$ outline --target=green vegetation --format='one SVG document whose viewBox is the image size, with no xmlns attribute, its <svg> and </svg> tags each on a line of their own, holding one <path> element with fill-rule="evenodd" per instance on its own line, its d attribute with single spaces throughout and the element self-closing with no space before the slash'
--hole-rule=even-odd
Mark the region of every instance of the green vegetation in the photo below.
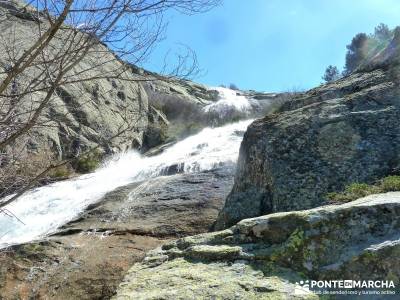
<svg viewBox="0 0 400 300">
<path fill-rule="evenodd" d="M 329 82 L 334 81 L 340 78 L 340 74 L 339 69 L 335 66 L 330 65 L 326 68 L 324 76 L 322 78 L 325 82 Z"/>
<path fill-rule="evenodd" d="M 94 171 L 100 165 L 102 158 L 102 154 L 98 151 L 93 151 L 89 153 L 85 155 L 84 155 L 78 159 L 74 167 L 75 167 L 76 171 L 82 173 L 88 173 Z"/>
<path fill-rule="evenodd" d="M 29 243 L 21 245 L 16 248 L 15 254 L 16 258 L 21 259 L 23 259 L 26 263 L 26 261 L 35 260 L 40 259 L 38 260 L 43 260 L 45 256 L 45 246 L 44 248 L 45 243 L 39 242 L 35 243 Z"/>
<path fill-rule="evenodd" d="M 380 184 L 382 191 L 386 192 L 393 191 L 400 191 L 400 176 L 389 176 L 384 178 L 383 178 L 380 183 Z"/>
<path fill-rule="evenodd" d="M 345 187 L 345 191 L 338 193 L 334 192 L 332 193 L 328 193 L 326 196 L 327 199 L 332 202 L 348 202 L 373 194 L 382 193 L 386 192 L 395 191 L 400 191 L 400 176 L 389 176 L 380 180 L 375 184 L 370 185 L 365 183 L 353 183 Z"/>
<path fill-rule="evenodd" d="M 71 169 L 71 168 L 66 165 L 62 165 L 50 171 L 48 174 L 49 177 L 55 179 L 60 178 L 64 178 L 68 177 L 73 173 Z"/>
<path fill-rule="evenodd" d="M 359 33 L 355 35 L 350 43 L 346 47 L 347 49 L 345 63 L 341 76 L 337 67 L 332 65 L 328 66 L 323 77 L 322 78 L 327 82 L 333 81 L 343 76 L 349 75 L 371 59 L 388 46 L 395 34 L 396 28 L 391 30 L 386 24 L 382 23 L 375 27 L 374 33 L 369 34 L 363 33 Z"/>
</svg>

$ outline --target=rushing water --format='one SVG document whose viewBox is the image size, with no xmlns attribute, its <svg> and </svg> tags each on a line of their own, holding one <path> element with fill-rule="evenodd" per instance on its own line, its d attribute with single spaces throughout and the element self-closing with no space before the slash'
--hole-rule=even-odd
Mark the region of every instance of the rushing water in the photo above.
<svg viewBox="0 0 400 300">
<path fill-rule="evenodd" d="M 23 221 L 26 225 L 13 218 L 0 213 L 0 248 L 15 244 L 26 242 L 42 237 L 54 231 L 60 226 L 74 218 L 90 204 L 97 201 L 108 192 L 130 183 L 156 177 L 162 175 L 169 166 L 179 166 L 182 172 L 195 172 L 212 169 L 222 164 L 230 162 L 236 162 L 243 133 L 252 120 L 247 120 L 215 128 L 207 128 L 198 133 L 179 142 L 158 155 L 150 157 L 144 157 L 134 151 L 127 152 L 115 157 L 107 162 L 99 169 L 93 173 L 81 176 L 74 179 L 60 182 L 34 189 L 6 207 L 10 211 Z"/>
<path fill-rule="evenodd" d="M 216 87 L 212 89 L 218 90 L 220 98 L 219 100 L 208 105 L 203 108 L 204 112 L 210 113 L 214 112 L 219 114 L 223 119 L 227 113 L 233 110 L 243 113 L 247 113 L 251 112 L 252 107 L 249 99 L 242 95 L 240 95 L 234 90 L 226 88 L 220 87 Z"/>
</svg>

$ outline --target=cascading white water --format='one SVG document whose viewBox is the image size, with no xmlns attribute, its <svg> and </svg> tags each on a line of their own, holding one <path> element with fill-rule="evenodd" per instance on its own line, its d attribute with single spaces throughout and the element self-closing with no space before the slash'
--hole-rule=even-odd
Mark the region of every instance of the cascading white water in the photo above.
<svg viewBox="0 0 400 300">
<path fill-rule="evenodd" d="M 44 236 L 54 231 L 60 226 L 74 218 L 90 204 L 97 201 L 108 192 L 130 183 L 140 181 L 162 175 L 166 168 L 173 165 L 179 165 L 186 172 L 192 172 L 208 170 L 225 163 L 236 162 L 243 133 L 252 120 L 247 120 L 215 128 L 206 128 L 197 134 L 180 141 L 157 156 L 144 157 L 134 151 L 127 152 L 115 157 L 107 162 L 96 172 L 69 180 L 34 189 L 6 207 L 26 224 L 26 226 L 14 218 L 12 218 L 0 213 L 0 248 L 15 244 L 27 242 Z"/>
<path fill-rule="evenodd" d="M 250 113 L 252 108 L 252 106 L 248 98 L 242 95 L 240 95 L 234 90 L 222 87 L 215 87 L 213 89 L 218 91 L 220 99 L 217 101 L 209 104 L 203 108 L 203 111 L 207 113 L 216 113 L 223 118 L 233 111 L 239 112 L 243 114 Z"/>
</svg>

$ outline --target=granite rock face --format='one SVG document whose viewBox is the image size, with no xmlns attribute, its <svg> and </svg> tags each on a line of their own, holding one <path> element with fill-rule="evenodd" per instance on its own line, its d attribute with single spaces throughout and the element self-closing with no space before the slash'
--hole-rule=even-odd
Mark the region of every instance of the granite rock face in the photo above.
<svg viewBox="0 0 400 300">
<path fill-rule="evenodd" d="M 157 74 L 148 72 L 140 68 L 122 61 L 111 52 L 105 45 L 98 43 L 89 52 L 66 76 L 72 79 L 73 83 L 61 85 L 53 95 L 48 108 L 42 114 L 39 123 L 46 125 L 34 127 L 28 136 L 18 140 L 17 146 L 24 148 L 29 154 L 48 153 L 56 159 L 62 159 L 75 156 L 92 147 L 98 147 L 101 152 L 110 154 L 133 148 L 149 148 L 163 142 L 161 135 L 169 124 L 162 112 L 148 104 L 156 98 L 165 98 L 180 99 L 185 103 L 194 103 L 200 106 L 217 99 L 218 93 L 202 85 L 187 81 L 166 78 Z M 39 26 L 43 31 L 49 26 L 45 18 L 32 7 L 19 0 L 0 1 L 0 39 L 5 42 L 0 44 L 0 71 L 3 72 L 11 66 L 10 55 L 8 46 L 13 45 L 19 52 L 29 48 L 38 38 Z M 39 104 L 46 94 L 41 91 L 31 93 L 20 101 L 15 122 L 25 122 L 31 114 L 25 113 Z M 12 87 L 17 92 L 25 90 L 25 82 L 39 76 L 41 69 L 33 66 L 15 80 Z M 52 56 L 64 46 L 67 34 L 61 30 L 51 42 L 47 55 Z M 8 106 L 3 101 L 1 114 Z"/>
<path fill-rule="evenodd" d="M 241 146 L 234 186 L 219 217 L 217 228 L 225 228 L 245 218 L 260 216 L 273 212 L 297 210 L 315 207 L 325 203 L 325 197 L 328 192 L 342 191 L 347 184 L 358 182 L 368 183 L 392 173 L 400 167 L 400 91 L 397 80 L 387 71 L 378 69 L 370 72 L 357 73 L 332 83 L 327 84 L 298 95 L 291 101 L 285 103 L 279 112 L 256 121 L 249 126 Z"/>
<path fill-rule="evenodd" d="M 151 263 L 146 263 L 135 265 L 131 268 L 126 278 L 126 282 L 121 285 L 117 295 L 113 299 L 125 300 L 136 299 L 145 300 L 156 299 L 175 300 L 198 299 L 217 299 L 226 300 L 235 299 L 246 300 L 269 299 L 318 299 L 318 297 L 308 292 L 303 293 L 299 295 L 295 295 L 296 285 L 291 283 L 275 275 L 269 276 L 264 276 L 263 272 L 244 262 L 226 263 L 222 262 L 208 263 L 199 262 L 193 263 L 182 258 L 177 258 L 154 267 Z"/>
<path fill-rule="evenodd" d="M 184 238 L 166 244 L 160 248 L 148 253 L 143 262 L 135 264 L 127 274 L 114 299 L 207 299 L 211 298 L 222 299 L 282 299 L 311 298 L 317 296 L 312 294 L 296 295 L 294 284 L 299 278 L 321 280 L 334 280 L 342 278 L 357 280 L 388 280 L 398 287 L 400 283 L 400 234 L 400 193 L 394 192 L 369 196 L 346 204 L 327 206 L 304 211 L 282 212 L 245 220 L 226 230 Z"/>
<path fill-rule="evenodd" d="M 163 97 L 170 98 L 179 98 L 185 102 L 189 102 L 200 105 L 205 105 L 218 99 L 218 92 L 203 85 L 187 80 L 170 80 L 168 81 L 148 81 L 144 83 L 144 87 L 149 95 L 155 98 Z M 153 78 L 154 74 L 149 72 L 147 72 L 149 78 Z M 159 74 L 157 78 L 160 78 Z"/>
<path fill-rule="evenodd" d="M 127 149 L 142 143 L 143 132 L 147 126 L 147 114 L 148 108 L 147 95 L 141 84 L 132 82 L 137 76 L 120 62 L 106 46 L 99 43 L 65 76 L 74 83 L 60 85 L 52 97 L 47 108 L 42 114 L 38 123 L 43 125 L 35 127 L 24 141 L 20 140 L 20 144 L 26 144 L 29 152 L 40 153 L 49 152 L 59 159 L 73 156 L 91 147 L 99 146 L 100 150 L 105 153 L 112 153 Z M 39 28 L 46 28 L 50 25 L 43 18 L 32 20 L 29 6 L 22 5 L 20 1 L 9 1 L 8 5 L 0 4 L 0 12 L 2 20 L 0 27 L 2 41 L 8 41 L 20 51 L 27 49 L 37 40 Z M 47 94 L 42 91 L 36 91 L 21 99 L 17 112 L 21 114 L 15 121 L 25 121 L 31 116 L 25 112 L 31 107 L 35 108 Z M 32 66 L 20 75 L 12 85 L 16 92 L 24 91 L 25 83 L 35 77 L 40 77 L 41 67 Z M 51 42 L 48 52 L 50 57 L 63 47 L 63 41 L 68 39 L 61 30 Z M 6 42 L 0 46 L 0 70 L 5 70 L 10 66 L 9 55 Z M 10 42 L 9 36 L 14 36 L 16 43 Z M 130 128 L 118 136 L 115 136 L 124 129 L 120 128 Z M 123 73 L 118 76 L 119 71 Z"/>
</svg>

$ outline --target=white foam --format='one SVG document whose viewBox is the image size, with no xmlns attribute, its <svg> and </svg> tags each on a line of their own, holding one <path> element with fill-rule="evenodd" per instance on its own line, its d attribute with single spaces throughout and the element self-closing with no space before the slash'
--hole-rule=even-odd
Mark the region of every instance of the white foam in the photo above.
<svg viewBox="0 0 400 300">
<path fill-rule="evenodd" d="M 184 172 L 193 172 L 212 169 L 223 163 L 236 162 L 243 133 L 252 120 L 247 120 L 215 128 L 207 128 L 196 134 L 177 143 L 159 155 L 151 157 L 144 157 L 134 151 L 127 152 L 114 157 L 93 173 L 81 176 L 75 179 L 65 181 L 38 188 L 26 193 L 17 200 L 6 207 L 26 224 L 26 226 L 14 219 L 0 213 L 0 248 L 15 244 L 31 241 L 47 235 L 72 219 L 85 209 L 88 205 L 97 201 L 108 192 L 116 188 L 133 182 L 140 181 L 158 176 L 164 172 L 166 167 L 173 165 L 180 165 Z"/>
<path fill-rule="evenodd" d="M 247 113 L 251 112 L 252 106 L 248 98 L 244 96 L 238 94 L 237 91 L 231 89 L 220 87 L 216 87 L 212 89 L 219 91 L 219 100 L 215 102 L 211 103 L 207 105 L 203 108 L 204 112 L 209 113 L 217 113 L 222 119 L 234 110 L 241 113 Z"/>
</svg>

